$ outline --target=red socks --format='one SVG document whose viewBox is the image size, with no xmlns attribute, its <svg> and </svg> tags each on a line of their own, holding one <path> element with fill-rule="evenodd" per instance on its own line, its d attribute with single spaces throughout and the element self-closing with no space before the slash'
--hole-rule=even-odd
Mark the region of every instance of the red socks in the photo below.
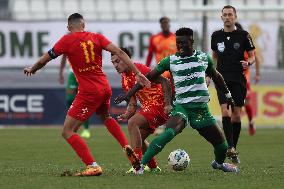
<svg viewBox="0 0 284 189">
<path fill-rule="evenodd" d="M 247 104 L 246 106 L 245 104 L 245 108 L 249 121 L 251 121 L 253 117 L 253 113 L 252 106 L 251 104 Z"/>
<path fill-rule="evenodd" d="M 155 158 L 153 157 L 148 163 L 149 168 L 152 169 L 157 167 L 157 162 Z"/>
<path fill-rule="evenodd" d="M 104 123 L 108 130 L 112 135 L 112 136 L 116 138 L 116 139 L 120 144 L 123 148 L 126 145 L 128 145 L 128 141 L 125 135 L 121 129 L 121 128 L 118 123 L 114 118 L 109 118 L 111 119 L 107 119 Z"/>
<path fill-rule="evenodd" d="M 73 134 L 70 138 L 67 139 L 67 142 L 70 144 L 77 154 L 86 165 L 90 165 L 95 161 L 92 155 L 89 150 L 87 145 L 77 134 Z"/>
<path fill-rule="evenodd" d="M 142 149 L 140 148 L 135 148 L 134 151 L 135 153 L 141 162 L 142 156 Z"/>
</svg>

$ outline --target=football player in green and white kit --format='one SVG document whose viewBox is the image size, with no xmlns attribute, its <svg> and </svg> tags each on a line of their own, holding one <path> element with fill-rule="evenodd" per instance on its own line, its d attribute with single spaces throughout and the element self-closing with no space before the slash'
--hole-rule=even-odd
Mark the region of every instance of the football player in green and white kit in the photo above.
<svg viewBox="0 0 284 189">
<path fill-rule="evenodd" d="M 68 80 L 65 89 L 66 93 L 66 97 L 67 106 L 70 107 L 78 91 L 78 83 L 72 69 L 70 68 L 69 67 Z M 64 76 L 63 72 L 66 64 L 67 57 L 64 55 L 63 54 L 61 61 L 59 71 L 59 80 L 60 84 L 64 84 Z M 89 121 L 88 119 L 85 123 L 84 121 L 83 127 L 84 127 L 82 132 L 81 132 L 80 136 L 84 138 L 90 138 L 91 134 L 89 130 Z"/>
<path fill-rule="evenodd" d="M 219 169 L 225 172 L 239 172 L 238 167 L 232 164 L 224 163 L 228 146 L 225 138 L 214 118 L 209 111 L 208 107 L 208 103 L 210 99 L 209 92 L 205 80 L 205 76 L 206 74 L 211 77 L 215 84 L 227 97 L 227 104 L 234 108 L 234 102 L 221 74 L 213 67 L 213 62 L 210 56 L 206 53 L 193 49 L 193 30 L 189 28 L 181 28 L 176 31 L 176 43 L 178 52 L 175 54 L 165 58 L 150 72 L 145 76 L 151 81 L 155 81 L 155 79 L 165 71 L 170 71 L 173 77 L 175 89 L 175 96 L 172 109 L 170 108 L 171 104 L 170 97 L 171 91 L 164 91 L 165 105 L 165 111 L 170 112 L 170 117 L 166 123 L 166 131 L 154 139 L 147 150 L 144 154 L 142 159 L 140 169 L 136 170 L 136 174 L 143 174 L 145 164 L 146 166 L 150 159 L 162 151 L 166 144 L 168 143 L 188 125 L 197 130 L 201 136 L 202 136 L 213 145 L 215 157 L 211 165 L 215 169 Z M 123 95 L 116 98 L 115 102 L 119 103 L 124 100 L 128 100 L 136 91 L 143 88 L 137 84 L 125 95 Z"/>
</svg>

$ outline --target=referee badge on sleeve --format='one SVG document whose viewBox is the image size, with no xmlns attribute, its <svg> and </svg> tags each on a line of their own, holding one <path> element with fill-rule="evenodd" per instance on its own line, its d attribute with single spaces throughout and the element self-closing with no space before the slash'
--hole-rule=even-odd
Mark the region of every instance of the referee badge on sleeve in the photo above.
<svg viewBox="0 0 284 189">
<path fill-rule="evenodd" d="M 222 43 L 217 43 L 217 47 L 219 52 L 224 52 L 225 48 L 225 46 L 224 42 L 220 42 Z"/>
</svg>

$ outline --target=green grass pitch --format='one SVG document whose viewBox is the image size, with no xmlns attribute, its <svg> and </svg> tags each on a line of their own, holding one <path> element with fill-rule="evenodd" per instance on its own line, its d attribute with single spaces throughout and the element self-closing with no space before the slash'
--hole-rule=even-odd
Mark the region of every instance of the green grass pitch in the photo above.
<svg viewBox="0 0 284 189">
<path fill-rule="evenodd" d="M 154 188 L 161 189 L 175 189 L 188 188 L 195 189 L 199 188 L 210 189 L 249 189 L 272 188 L 270 189 L 284 188 L 284 129 L 258 129 L 256 135 L 252 137 L 248 136 L 247 130 L 243 129 L 240 137 L 239 147 L 241 162 L 240 168 L 241 172 L 237 174 L 231 173 L 224 173 L 218 170 L 213 170 L 210 166 L 213 156 L 212 148 L 197 132 L 190 128 L 187 128 L 169 144 L 166 147 L 157 157 L 162 172 L 158 174 L 145 174 L 140 176 L 124 174 L 130 167 L 126 157 L 118 144 L 110 135 L 104 127 L 92 127 L 92 138 L 87 140 L 87 142 L 96 160 L 102 167 L 104 171 L 102 175 L 98 177 L 61 177 L 60 174 L 67 169 L 73 171 L 83 168 L 83 164 L 67 143 L 61 136 L 61 132 L 60 127 L 56 128 L 39 128 L 20 129 L 22 128 L 6 128 L 0 130 L 0 189 L 18 188 L 23 189 L 56 189 L 91 188 L 106 189 L 110 188 L 119 189 L 131 188 L 132 189 L 150 189 Z M 178 148 L 183 148 L 189 153 L 191 160 L 189 167 L 184 172 L 175 172 L 167 166 L 167 158 L 169 153 Z M 148 140 L 152 141 L 152 137 Z"/>
</svg>

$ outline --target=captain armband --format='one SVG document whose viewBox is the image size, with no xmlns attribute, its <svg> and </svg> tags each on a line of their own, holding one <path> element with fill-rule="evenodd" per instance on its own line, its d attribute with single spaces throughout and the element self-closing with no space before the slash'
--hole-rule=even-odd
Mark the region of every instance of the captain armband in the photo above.
<svg viewBox="0 0 284 189">
<path fill-rule="evenodd" d="M 58 55 L 56 55 L 53 48 L 49 50 L 48 53 L 51 59 L 54 59 L 58 57 Z"/>
</svg>

